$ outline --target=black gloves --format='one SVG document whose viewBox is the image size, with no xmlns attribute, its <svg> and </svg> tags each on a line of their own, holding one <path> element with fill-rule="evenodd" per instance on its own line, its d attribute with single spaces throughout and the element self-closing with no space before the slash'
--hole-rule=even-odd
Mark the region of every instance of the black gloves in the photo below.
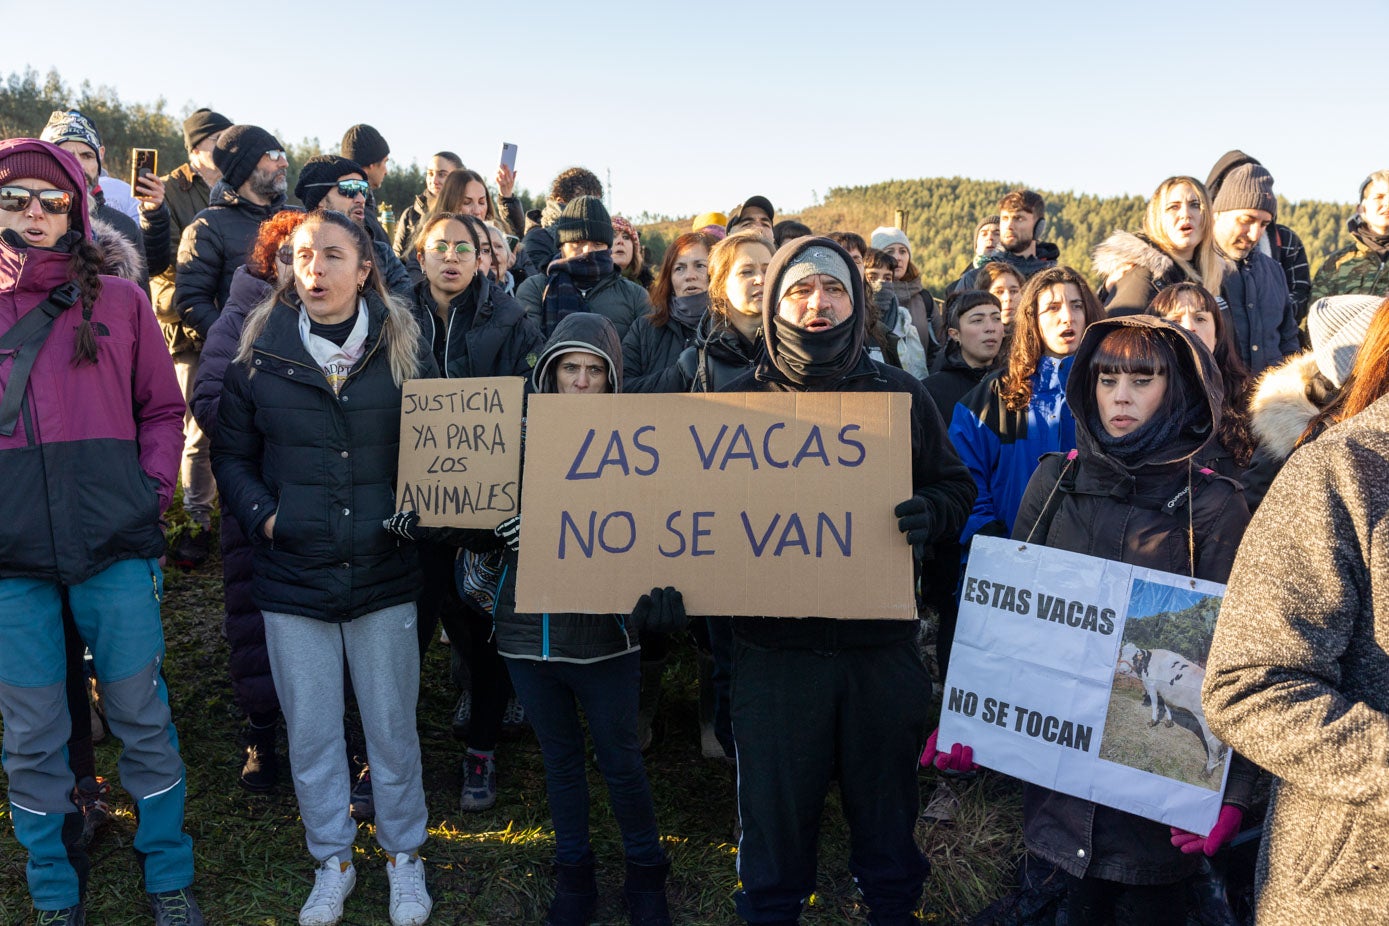
<svg viewBox="0 0 1389 926">
<path fill-rule="evenodd" d="M 676 633 L 685 630 L 687 620 L 682 594 L 674 588 L 668 586 L 664 588 L 653 588 L 650 593 L 641 596 L 631 612 L 631 621 L 639 634 L 642 630 L 658 633 Z"/>
<path fill-rule="evenodd" d="M 493 529 L 493 533 L 504 542 L 507 548 L 513 552 L 517 552 L 519 548 L 520 515 L 518 514 L 504 521 Z"/>
<path fill-rule="evenodd" d="M 413 510 L 403 510 L 382 521 L 383 528 L 387 531 L 396 535 L 408 541 L 414 541 L 420 539 L 416 533 L 412 533 L 417 529 L 420 520 L 418 514 Z"/>
<path fill-rule="evenodd" d="M 936 540 L 935 514 L 929 510 L 925 499 L 920 496 L 913 496 L 895 507 L 894 513 L 898 518 L 898 530 L 905 534 L 907 542 L 912 545 L 917 556 L 923 556 L 927 545 Z"/>
</svg>

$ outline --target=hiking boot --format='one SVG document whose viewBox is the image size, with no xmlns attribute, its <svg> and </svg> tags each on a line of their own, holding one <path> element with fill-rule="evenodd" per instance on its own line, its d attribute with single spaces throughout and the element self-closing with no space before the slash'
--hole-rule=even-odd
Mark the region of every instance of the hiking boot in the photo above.
<svg viewBox="0 0 1389 926">
<path fill-rule="evenodd" d="M 99 830 L 110 822 L 112 816 L 108 800 L 111 789 L 109 783 L 99 777 L 86 776 L 76 783 L 73 794 L 73 801 L 82 816 L 82 831 L 78 839 L 79 845 L 85 848 L 90 845 Z"/>
<path fill-rule="evenodd" d="M 548 909 L 545 926 L 587 926 L 593 916 L 597 903 L 597 888 L 592 858 L 588 862 L 576 865 L 556 862 L 556 888 L 554 897 Z"/>
<path fill-rule="evenodd" d="M 451 726 L 454 737 L 458 739 L 466 739 L 470 731 L 470 727 L 472 703 L 471 691 L 465 689 L 461 694 L 452 715 Z"/>
<path fill-rule="evenodd" d="M 239 786 L 252 793 L 264 793 L 274 790 L 278 782 L 279 770 L 279 760 L 275 750 L 276 728 L 273 724 L 263 728 L 248 724 L 242 734 L 243 763 L 238 780 Z"/>
<path fill-rule="evenodd" d="M 210 555 L 211 533 L 210 529 L 194 525 L 178 536 L 170 548 L 168 556 L 172 564 L 185 569 L 194 569 L 203 565 L 208 559 Z"/>
<path fill-rule="evenodd" d="M 464 781 L 461 794 L 460 809 L 464 812 L 478 812 L 492 808 L 497 802 L 495 759 L 469 753 L 464 756 Z"/>
<path fill-rule="evenodd" d="M 947 782 L 941 781 L 937 786 L 921 815 L 921 819 L 928 822 L 950 825 L 954 823 L 961 805 L 959 797 Z"/>
<path fill-rule="evenodd" d="M 35 926 L 85 926 L 86 921 L 84 904 L 80 904 L 60 910 L 36 910 Z"/>
<path fill-rule="evenodd" d="M 298 921 L 301 926 L 336 926 L 342 916 L 345 901 L 355 886 L 356 880 L 355 869 L 350 861 L 339 861 L 335 856 L 324 861 L 315 871 L 314 886 L 300 911 Z"/>
<path fill-rule="evenodd" d="M 502 723 L 503 732 L 515 733 L 527 726 L 524 708 L 516 696 L 512 695 L 509 699 L 503 714 Z"/>
<path fill-rule="evenodd" d="M 417 854 L 400 853 L 388 859 L 387 872 L 390 890 L 389 915 L 392 926 L 420 926 L 426 922 L 432 909 L 432 900 L 426 889 L 424 864 Z"/>
<path fill-rule="evenodd" d="M 205 926 L 205 921 L 190 888 L 146 894 L 154 915 L 155 926 Z"/>
<path fill-rule="evenodd" d="M 350 798 L 350 814 L 353 819 L 363 822 L 368 822 L 374 820 L 374 801 L 372 791 L 370 770 L 368 765 L 363 765 L 351 789 Z"/>
</svg>

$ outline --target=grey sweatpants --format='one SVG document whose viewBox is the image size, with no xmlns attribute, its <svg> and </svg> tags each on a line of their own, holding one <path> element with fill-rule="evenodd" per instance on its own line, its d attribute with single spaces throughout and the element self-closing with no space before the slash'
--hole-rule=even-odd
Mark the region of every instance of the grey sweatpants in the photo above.
<svg viewBox="0 0 1389 926">
<path fill-rule="evenodd" d="M 350 778 L 344 733 L 344 671 L 349 669 L 362 721 L 373 791 L 377 843 L 388 853 L 415 852 L 425 842 L 427 818 L 416 717 L 420 667 L 414 603 L 389 607 L 341 624 L 295 615 L 264 611 L 266 639 L 272 673 L 285 719 L 295 789 L 310 853 L 319 863 L 331 857 L 350 859 L 357 827 L 350 815 Z"/>
</svg>

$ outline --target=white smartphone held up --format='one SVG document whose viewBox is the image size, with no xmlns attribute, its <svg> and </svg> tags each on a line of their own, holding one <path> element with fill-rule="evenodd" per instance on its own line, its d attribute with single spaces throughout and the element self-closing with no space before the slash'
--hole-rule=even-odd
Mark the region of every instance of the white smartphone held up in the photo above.
<svg viewBox="0 0 1389 926">
<path fill-rule="evenodd" d="M 500 164 L 505 166 L 509 170 L 514 173 L 516 160 L 517 148 L 517 144 L 507 142 L 502 144 L 502 149 L 500 159 Z"/>
</svg>

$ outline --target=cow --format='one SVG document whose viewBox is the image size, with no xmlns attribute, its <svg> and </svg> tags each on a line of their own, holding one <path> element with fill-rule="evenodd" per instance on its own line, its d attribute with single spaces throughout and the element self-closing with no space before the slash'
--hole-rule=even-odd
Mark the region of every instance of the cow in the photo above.
<svg viewBox="0 0 1389 926">
<path fill-rule="evenodd" d="M 1165 713 L 1165 726 L 1173 726 L 1171 707 L 1177 707 L 1190 712 L 1199 725 L 1202 743 L 1206 753 L 1206 764 L 1202 776 L 1208 778 L 1221 760 L 1227 747 L 1214 736 L 1206 722 L 1201 701 L 1201 691 L 1205 675 L 1205 669 L 1177 653 L 1163 649 L 1143 649 L 1130 642 L 1122 644 L 1116 671 L 1141 681 L 1152 707 L 1152 718 L 1148 726 L 1155 726 Z"/>
</svg>

